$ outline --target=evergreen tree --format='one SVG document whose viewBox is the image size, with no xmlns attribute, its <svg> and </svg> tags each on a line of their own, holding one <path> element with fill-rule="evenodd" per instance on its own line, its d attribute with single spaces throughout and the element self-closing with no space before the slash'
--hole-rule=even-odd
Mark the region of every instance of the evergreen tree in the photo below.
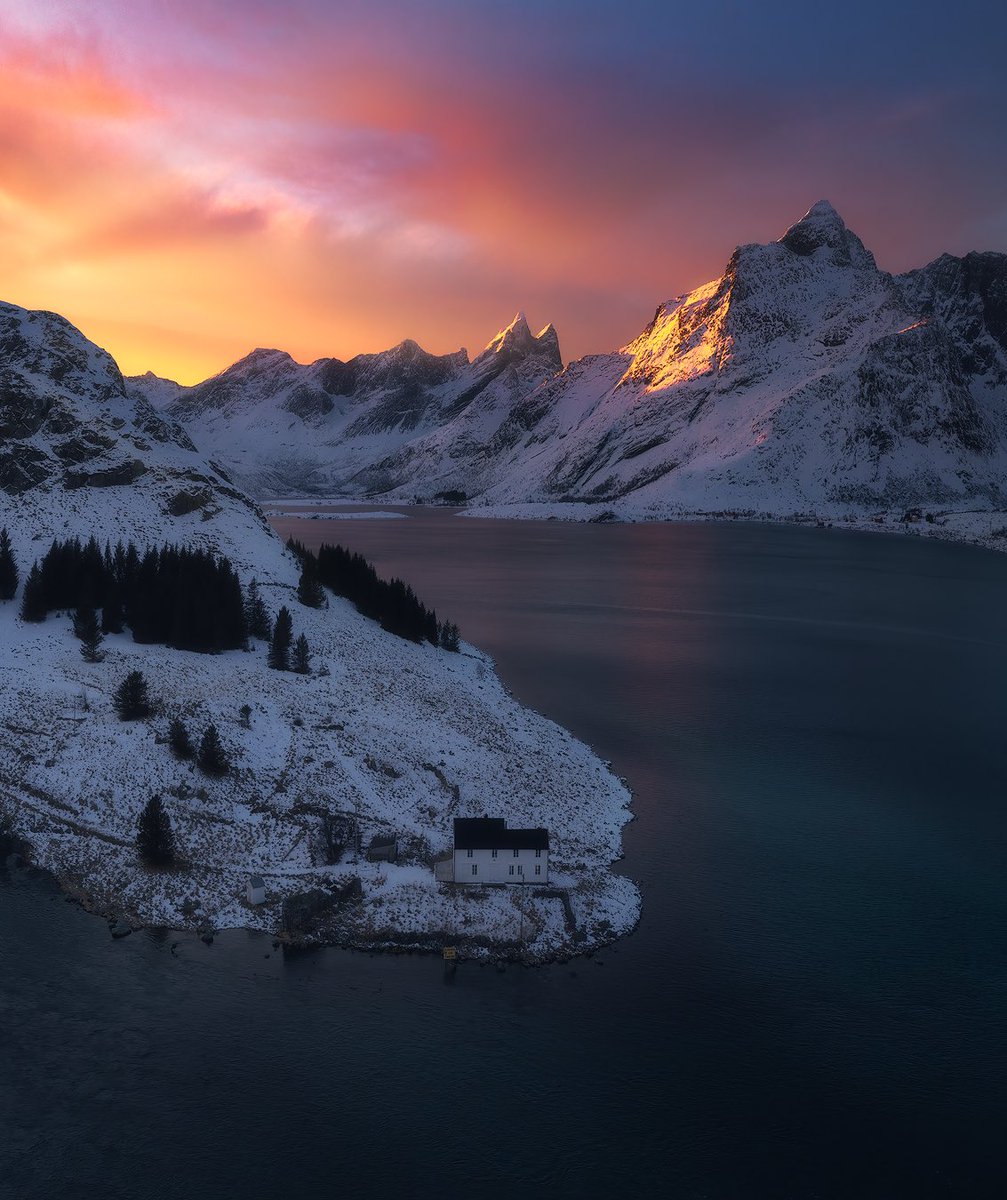
<svg viewBox="0 0 1007 1200">
<path fill-rule="evenodd" d="M 193 759 L 195 751 L 187 729 L 180 717 L 174 717 L 171 722 L 169 729 L 169 745 L 175 757 L 181 760 Z"/>
<path fill-rule="evenodd" d="M 272 627 L 268 612 L 259 592 L 257 580 L 253 579 L 248 586 L 246 597 L 244 601 L 244 614 L 249 636 L 263 640 L 267 640 L 271 637 Z"/>
<path fill-rule="evenodd" d="M 20 613 L 21 619 L 27 622 L 37 623 L 44 622 L 47 614 L 47 606 L 45 602 L 45 586 L 38 563 L 35 563 L 29 572 L 24 588 Z"/>
<path fill-rule="evenodd" d="M 274 626 L 268 654 L 268 665 L 273 669 L 285 671 L 290 669 L 290 651 L 292 640 L 292 619 L 288 609 L 283 605 L 278 614 Z"/>
<path fill-rule="evenodd" d="M 311 608 L 321 608 L 325 602 L 325 592 L 317 577 L 314 557 L 309 557 L 304 560 L 298 586 L 297 593 L 300 603 Z"/>
<path fill-rule="evenodd" d="M 121 721 L 142 719 L 150 715 L 152 709 L 146 679 L 138 669 L 129 673 L 117 690 L 114 697 L 114 705 Z"/>
<path fill-rule="evenodd" d="M 306 674 L 310 673 L 310 652 L 307 640 L 303 633 L 298 636 L 294 644 L 291 669 L 296 673 Z"/>
<path fill-rule="evenodd" d="M 197 761 L 200 768 L 206 774 L 217 777 L 223 776 L 228 772 L 230 764 L 219 738 L 219 734 L 214 724 L 210 723 L 205 730 L 200 745 Z"/>
<path fill-rule="evenodd" d="M 439 645 L 444 649 L 453 652 L 458 652 L 460 648 L 460 635 L 458 626 L 450 622 L 444 622 L 440 627 Z"/>
<path fill-rule="evenodd" d="M 81 642 L 80 652 L 85 661 L 92 663 L 100 662 L 104 657 L 100 649 L 103 639 L 103 635 L 99 626 L 96 613 L 93 608 L 78 608 L 74 616 L 73 623 L 74 633 Z"/>
<path fill-rule="evenodd" d="M 7 529 L 5 527 L 0 530 L 0 601 L 7 601 L 14 598 L 18 584 L 18 571 Z"/>
<path fill-rule="evenodd" d="M 146 805 L 138 818 L 136 843 L 141 859 L 150 866 L 169 866 L 175 861 L 175 850 L 173 834 L 169 818 L 159 795 L 154 795 Z"/>
</svg>

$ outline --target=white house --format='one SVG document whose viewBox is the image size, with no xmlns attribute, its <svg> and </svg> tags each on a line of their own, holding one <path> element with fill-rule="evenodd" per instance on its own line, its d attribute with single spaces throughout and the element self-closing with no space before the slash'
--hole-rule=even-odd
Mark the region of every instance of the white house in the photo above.
<svg viewBox="0 0 1007 1200">
<path fill-rule="evenodd" d="M 508 829 L 503 818 L 455 818 L 454 826 L 453 877 L 455 883 L 546 884 L 549 877 L 549 835 L 547 829 Z"/>
<path fill-rule="evenodd" d="M 246 887 L 246 894 L 247 902 L 251 905 L 257 905 L 265 903 L 266 896 L 264 879 L 258 875 L 253 875 L 248 880 Z"/>
</svg>

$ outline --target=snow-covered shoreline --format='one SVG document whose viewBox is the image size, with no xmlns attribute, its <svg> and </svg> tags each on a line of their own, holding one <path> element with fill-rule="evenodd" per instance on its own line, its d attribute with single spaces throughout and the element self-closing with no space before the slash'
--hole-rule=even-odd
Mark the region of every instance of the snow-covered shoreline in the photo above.
<svg viewBox="0 0 1007 1200">
<path fill-rule="evenodd" d="M 405 519 L 407 514 L 390 511 L 371 511 L 323 512 L 300 511 L 267 507 L 263 509 L 266 518 L 281 517 L 308 520 L 364 520 Z"/>
<path fill-rule="evenodd" d="M 590 950 L 628 932 L 638 920 L 641 899 L 634 883 L 609 869 L 621 855 L 621 827 L 630 819 L 628 790 L 582 742 L 512 699 L 496 676 L 490 659 L 468 645 L 460 655 L 389 638 L 342 600 L 319 612 L 295 605 L 292 580 L 259 583 L 272 607 L 287 601 L 316 653 L 309 677 L 267 670 L 263 647 L 210 656 L 133 643 L 127 634 L 107 638 L 104 663 L 84 663 L 66 617 L 53 615 L 40 627 L 21 623 L 12 604 L 0 606 L 0 669 L 7 684 L 0 694 L 0 810 L 30 847 L 30 857 L 91 909 L 128 925 L 210 930 L 237 927 L 358 948 L 433 949 L 455 944 L 462 956 L 541 962 Z M 555 866 L 548 895 L 508 888 L 472 888 L 436 883 L 431 864 L 449 849 L 452 816 L 484 813 L 550 828 Z M 230 775 L 217 781 L 174 759 L 165 741 L 169 717 L 179 712 L 197 735 L 208 721 L 215 721 L 234 764 Z M 165 798 L 184 867 L 156 873 L 140 866 L 134 841 L 137 813 L 155 792 Z M 398 864 L 370 863 L 354 846 L 333 866 L 325 865 L 319 842 L 320 818 L 330 812 L 353 819 L 365 848 L 373 833 L 396 833 L 402 847 Z M 120 722 L 112 708 L 111 691 L 133 668 L 143 670 L 161 707 L 148 722 Z M 359 887 L 359 899 L 332 903 L 315 929 L 283 934 L 283 900 L 307 892 L 338 894 Z M 253 908 L 244 901 L 245 884 L 253 872 L 267 881 L 267 904 Z M 567 891 L 577 929 L 570 930 L 557 888 Z M 247 729 L 238 714 L 245 700 L 253 710 Z"/>
<path fill-rule="evenodd" d="M 854 512 L 838 506 L 824 510 L 785 513 L 760 510 L 741 511 L 732 509 L 701 511 L 655 504 L 643 505 L 628 503 L 547 502 L 459 506 L 453 515 L 469 519 L 551 521 L 578 523 L 675 523 L 730 522 L 779 524 L 931 538 L 1002 552 L 1007 551 L 1007 509 L 950 510 L 937 506 L 921 509 L 919 516 L 906 522 L 904 510 Z M 339 496 L 316 500 L 292 499 L 281 501 L 261 501 L 268 517 L 294 518 L 301 516 L 311 519 L 315 514 L 299 514 L 281 506 L 309 504 L 341 506 L 355 503 Z M 407 505 L 395 500 L 387 508 L 359 515 L 368 517 L 409 515 L 389 510 L 407 507 L 444 509 L 445 505 Z M 317 514 L 322 517 L 354 519 L 357 513 Z M 371 500 L 371 506 L 383 504 L 381 500 Z"/>
<path fill-rule="evenodd" d="M 580 523 L 675 523 L 728 522 L 780 524 L 921 537 L 954 542 L 1000 552 L 1007 551 L 1007 509 L 957 511 L 934 508 L 932 523 L 924 515 L 906 522 L 903 510 L 852 514 L 846 511 L 783 514 L 761 511 L 696 511 L 660 509 L 655 506 L 637 506 L 575 503 L 555 504 L 528 504 L 471 506 L 456 514 L 464 518 L 557 521 Z"/>
<path fill-rule="evenodd" d="M 210 929 L 241 926 L 350 946 L 430 946 L 449 937 L 462 955 L 506 954 L 537 962 L 604 944 L 632 928 L 639 914 L 640 895 L 631 881 L 610 871 L 622 854 L 621 831 L 629 817 L 629 791 L 581 741 L 510 697 L 486 656 L 463 644 L 461 653 L 399 638 L 334 596 L 318 609 L 299 601 L 300 564 L 271 529 L 260 507 L 186 436 L 129 389 L 111 358 L 57 315 L 0 304 L 7 389 L 1 397 L 0 528 L 7 528 L 21 587 L 0 608 L 0 841 L 16 845 L 89 907 L 131 925 Z M 29 624 L 18 616 L 29 571 L 56 540 L 93 538 L 101 549 L 129 542 L 137 551 L 173 545 L 225 557 L 245 591 L 255 579 L 267 626 L 285 606 L 309 651 L 308 672 L 270 670 L 262 640 L 243 650 L 204 655 L 108 635 L 99 661 L 85 661 L 66 611 Z M 568 893 L 573 922 L 558 895 L 515 892 L 437 884 L 432 864 L 451 848 L 454 816 L 486 816 L 550 830 L 554 885 Z M 155 795 L 169 816 L 176 845 L 176 867 L 155 872 L 142 865 L 136 842 L 138 816 Z M 173 719 L 183 720 L 194 745 L 214 725 L 231 766 L 220 779 L 173 755 L 166 735 Z M 155 711 L 144 719 L 120 721 L 113 700 L 126 675 L 139 670 L 146 678 Z M 399 841 L 395 864 L 368 863 L 359 848 L 389 834 Z M 266 880 L 266 903 L 246 905 L 246 886 L 253 875 Z M 219 597 L 186 595 L 172 615 L 221 603 Z"/>
</svg>

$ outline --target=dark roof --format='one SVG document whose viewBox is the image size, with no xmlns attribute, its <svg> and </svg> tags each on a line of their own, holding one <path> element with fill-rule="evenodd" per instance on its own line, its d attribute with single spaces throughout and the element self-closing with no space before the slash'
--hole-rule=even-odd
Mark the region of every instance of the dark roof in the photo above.
<svg viewBox="0 0 1007 1200">
<path fill-rule="evenodd" d="M 508 829 L 503 818 L 455 818 L 454 823 L 454 844 L 456 849 L 549 849 L 549 831 L 545 828 L 525 829 Z"/>
</svg>

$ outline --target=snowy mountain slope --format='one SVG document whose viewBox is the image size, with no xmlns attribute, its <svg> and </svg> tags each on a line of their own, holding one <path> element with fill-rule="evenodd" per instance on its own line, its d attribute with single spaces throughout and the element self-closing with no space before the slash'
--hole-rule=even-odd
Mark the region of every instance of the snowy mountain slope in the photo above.
<svg viewBox="0 0 1007 1200">
<path fill-rule="evenodd" d="M 943 504 L 1002 505 L 1007 497 L 1007 405 L 1004 298 L 1007 285 L 1007 255 L 945 256 L 921 271 L 894 277 L 877 269 L 873 257 L 827 202 L 820 202 L 777 243 L 739 247 L 721 278 L 660 307 L 646 331 L 618 353 L 577 362 L 514 405 L 489 442 L 467 458 L 455 457 L 451 445 L 438 447 L 456 485 L 488 504 L 592 502 L 639 515 L 663 516 L 677 512 L 739 510 L 778 515 Z M 439 478 L 433 437 L 403 449 L 396 459 L 400 496 L 417 492 L 422 478 Z"/>
<path fill-rule="evenodd" d="M 551 325 L 533 336 L 522 313 L 494 338 L 471 363 L 465 351 L 435 357 L 410 340 L 380 354 L 358 356 L 350 360 L 322 359 L 306 366 L 279 350 L 257 350 L 212 379 L 176 393 L 150 375 L 130 380 L 130 388 L 185 425 L 199 445 L 262 496 L 345 489 L 354 475 L 423 433 L 462 417 L 473 437 L 486 439 L 499 424 L 514 401 L 562 367 L 557 336 Z"/>
<path fill-rule="evenodd" d="M 468 646 L 458 655 L 395 638 L 340 599 L 317 611 L 296 602 L 297 567 L 253 504 L 193 448 L 186 435 L 128 390 L 111 359 L 60 318 L 4 306 L 0 312 L 0 524 L 10 530 L 22 576 L 55 536 L 195 544 L 229 554 L 245 583 L 255 575 L 272 614 L 286 603 L 313 651 L 313 673 L 306 676 L 268 670 L 263 646 L 211 656 L 134 643 L 127 634 L 107 637 L 104 662 L 85 663 L 66 616 L 52 615 L 40 626 L 20 621 L 17 600 L 0 605 L 0 812 L 31 845 L 34 858 L 96 907 L 143 923 L 241 925 L 277 930 L 283 896 L 360 878 L 363 900 L 336 910 L 324 935 L 351 945 L 421 944 L 448 934 L 475 955 L 500 940 L 514 942 L 519 915 L 507 890 L 472 902 L 434 884 L 431 862 L 448 848 L 454 815 L 503 814 L 514 824 L 546 824 L 551 831 L 559 883 L 568 887 L 588 946 L 632 926 L 640 902 L 634 886 L 606 869 L 619 854 L 628 794 L 586 747 L 506 694 L 487 659 Z M 393 831 L 405 849 L 400 864 L 367 864 L 353 851 L 338 865 L 326 867 L 319 834 L 326 813 L 351 818 L 364 838 Z M 134 842 L 137 814 L 153 792 L 165 798 L 185 869 L 151 873 L 139 867 Z M 173 758 L 165 742 L 169 719 L 181 714 L 195 737 L 215 721 L 234 766 L 218 781 Z M 571 949 L 559 899 L 526 897 L 530 957 L 546 957 Z M 113 712 L 112 693 L 130 669 L 142 670 L 161 709 L 150 721 L 122 723 Z M 270 902 L 252 910 L 241 900 L 251 872 L 265 877 Z M 238 712 L 246 702 L 252 710 L 247 726 Z"/>
<path fill-rule="evenodd" d="M 458 356 L 436 361 L 450 382 L 427 382 L 411 408 L 397 400 L 335 400 L 324 387 L 295 402 L 290 392 L 321 367 L 300 368 L 288 359 L 272 368 L 283 383 L 271 392 L 265 364 L 250 375 L 242 364 L 191 391 L 167 410 L 221 458 L 233 437 L 245 475 L 261 490 L 291 493 L 318 486 L 343 495 L 428 500 L 446 491 L 462 491 L 479 506 L 583 504 L 641 517 L 724 511 L 784 516 L 797 512 L 832 515 L 924 506 L 1003 507 L 1007 495 L 1007 255 L 946 256 L 900 277 L 887 274 L 827 201 L 821 201 L 773 244 L 739 246 L 721 278 L 660 306 L 643 334 L 615 354 L 589 357 L 562 370 L 551 329 L 534 339 L 520 319 L 471 366 Z M 514 369 L 471 391 L 462 382 L 497 358 L 510 337 Z M 323 398 L 339 415 L 297 417 L 300 402 L 309 410 Z M 233 390 L 210 410 L 198 409 L 199 396 L 216 396 L 223 382 Z"/>
<path fill-rule="evenodd" d="M 166 541 L 183 540 L 229 554 L 239 563 L 248 559 L 248 547 L 270 544 L 270 531 L 258 507 L 196 449 L 182 428 L 130 394 L 113 360 L 59 316 L 0 303 L 0 521 L 8 525 L 20 559 L 29 562 L 50 539 L 69 530 L 96 533 L 104 540 Z"/>
</svg>

